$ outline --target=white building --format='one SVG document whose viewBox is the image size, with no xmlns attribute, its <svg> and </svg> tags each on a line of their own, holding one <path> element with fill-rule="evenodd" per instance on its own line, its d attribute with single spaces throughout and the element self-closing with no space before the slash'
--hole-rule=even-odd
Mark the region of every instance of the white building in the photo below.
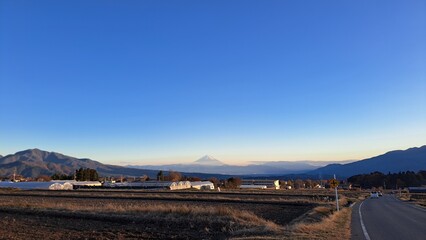
<svg viewBox="0 0 426 240">
<path fill-rule="evenodd" d="M 267 186 L 265 185 L 255 185 L 252 184 L 248 185 L 240 185 L 240 188 L 243 189 L 267 189 Z"/>
<path fill-rule="evenodd" d="M 257 185 L 266 186 L 267 188 L 280 189 L 280 181 L 278 180 L 268 180 L 250 179 L 243 179 L 242 181 L 242 185 Z"/>
<path fill-rule="evenodd" d="M 65 183 L 70 184 L 72 185 L 74 189 L 82 188 L 87 187 L 101 187 L 102 185 L 102 183 L 98 181 L 85 181 L 67 180 L 53 180 L 50 182 L 53 182 L 65 184 Z"/>
<path fill-rule="evenodd" d="M 191 182 L 192 189 L 193 188 L 200 190 L 214 190 L 215 188 L 214 189 L 214 184 L 212 182 L 208 181 L 193 181 L 195 182 Z"/>
<path fill-rule="evenodd" d="M 176 182 L 166 181 L 146 181 L 142 182 L 128 182 L 104 183 L 103 187 L 104 185 L 105 187 L 118 188 L 130 188 L 149 189 L 165 189 L 174 190 L 187 189 L 191 188 L 191 183 L 188 181 L 180 181 Z"/>
</svg>

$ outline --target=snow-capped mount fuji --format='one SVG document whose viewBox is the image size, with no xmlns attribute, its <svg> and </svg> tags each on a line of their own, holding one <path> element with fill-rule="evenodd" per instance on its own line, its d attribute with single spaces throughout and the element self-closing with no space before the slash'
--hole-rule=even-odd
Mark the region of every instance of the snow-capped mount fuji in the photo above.
<svg viewBox="0 0 426 240">
<path fill-rule="evenodd" d="M 206 155 L 195 161 L 194 160 L 194 164 L 204 165 L 213 166 L 221 166 L 226 164 L 213 157 L 209 155 Z"/>
<path fill-rule="evenodd" d="M 307 162 L 288 162 L 284 161 L 276 162 L 263 162 L 258 164 L 242 165 L 229 165 L 209 155 L 205 155 L 197 160 L 189 163 L 161 165 L 131 165 L 127 167 L 140 168 L 154 170 L 171 170 L 181 172 L 195 172 L 211 174 L 238 175 L 252 175 L 289 174 L 300 173 L 313 170 L 319 167 L 312 165 Z"/>
</svg>

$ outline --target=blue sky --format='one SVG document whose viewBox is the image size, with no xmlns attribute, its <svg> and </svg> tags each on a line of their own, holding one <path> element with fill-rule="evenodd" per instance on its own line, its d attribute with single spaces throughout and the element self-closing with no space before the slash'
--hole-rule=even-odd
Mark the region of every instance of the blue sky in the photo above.
<svg viewBox="0 0 426 240">
<path fill-rule="evenodd" d="M 4 155 L 28 148 L 38 148 L 115 164 L 140 164 L 190 162 L 208 153 L 227 163 L 245 163 L 249 161 L 286 160 L 337 160 L 360 159 L 396 149 L 426 145 L 426 1 L 32 1 L 6 0 L 0 2 L 0 154 Z"/>
</svg>

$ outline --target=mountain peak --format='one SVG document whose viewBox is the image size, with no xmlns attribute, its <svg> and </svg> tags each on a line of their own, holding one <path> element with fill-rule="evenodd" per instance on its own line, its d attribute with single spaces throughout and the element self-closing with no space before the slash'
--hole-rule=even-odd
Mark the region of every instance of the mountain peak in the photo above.
<svg viewBox="0 0 426 240">
<path fill-rule="evenodd" d="M 194 162 L 194 163 L 204 165 L 225 165 L 224 163 L 220 161 L 209 155 L 206 155 L 202 157 Z"/>
<path fill-rule="evenodd" d="M 49 153 L 46 151 L 44 151 L 37 148 L 32 148 L 34 149 L 29 149 L 17 152 L 14 154 L 32 154 L 36 153 L 34 154 L 43 153 Z"/>
<path fill-rule="evenodd" d="M 90 159 L 84 158 L 77 158 L 61 154 L 57 152 L 40 150 L 40 149 L 35 148 L 21 151 L 0 158 L 0 176 L 9 176 L 14 173 L 16 173 L 25 177 L 30 177 L 35 178 L 41 175 L 46 175 L 61 174 L 70 175 L 74 173 L 76 169 L 83 168 L 88 168 L 97 170 L 100 175 L 107 176 L 117 176 L 121 175 L 134 176 L 141 176 L 145 174 L 150 176 L 155 176 L 156 171 L 140 169 L 134 169 L 111 165 L 106 165 Z"/>
</svg>

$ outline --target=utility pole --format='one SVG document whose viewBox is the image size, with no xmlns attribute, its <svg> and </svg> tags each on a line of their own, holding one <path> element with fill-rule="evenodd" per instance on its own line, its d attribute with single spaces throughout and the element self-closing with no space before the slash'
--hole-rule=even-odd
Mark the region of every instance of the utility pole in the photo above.
<svg viewBox="0 0 426 240">
<path fill-rule="evenodd" d="M 337 188 L 337 184 L 335 187 L 336 204 L 336 208 L 338 212 L 339 210 L 339 202 Z M 334 173 L 334 178 L 336 181 L 336 176 Z"/>
</svg>

